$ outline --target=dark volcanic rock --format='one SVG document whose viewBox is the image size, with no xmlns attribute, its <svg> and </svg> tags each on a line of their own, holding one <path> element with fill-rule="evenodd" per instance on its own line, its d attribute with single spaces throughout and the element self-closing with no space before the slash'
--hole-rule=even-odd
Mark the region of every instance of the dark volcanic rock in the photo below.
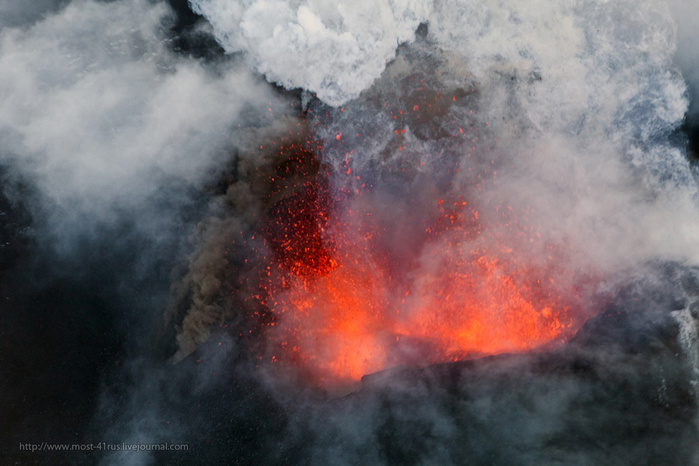
<svg viewBox="0 0 699 466">
<path fill-rule="evenodd" d="M 696 330 L 696 320 L 690 319 L 689 307 L 696 307 L 695 284 L 696 270 L 665 263 L 638 279 L 627 279 L 614 296 L 604 298 L 603 312 L 585 324 L 576 337 L 558 350 L 525 354 L 506 354 L 475 360 L 437 365 L 421 369 L 404 367 L 364 376 L 360 391 L 332 400 L 317 393 L 285 387 L 241 384 L 243 375 L 222 377 L 221 384 L 197 394 L 198 405 L 180 402 L 177 413 L 181 419 L 191 419 L 198 437 L 189 454 L 159 453 L 156 457 L 161 464 L 205 464 L 254 460 L 255 464 L 522 465 L 618 465 L 697 464 L 697 395 L 696 342 L 686 341 Z M 200 434 L 212 418 L 218 427 L 202 438 Z M 226 395 L 236 387 L 244 387 L 245 397 Z M 224 445 L 234 445 L 237 452 L 228 451 Z"/>
<path fill-rule="evenodd" d="M 587 322 L 572 341 L 554 352 L 498 356 L 419 369 L 399 368 L 364 377 L 361 391 L 315 408 L 313 424 L 320 435 L 309 455 L 312 462 L 331 464 L 335 458 L 354 458 L 358 464 L 499 464 L 508 465 L 571 464 L 697 464 L 697 424 L 696 373 L 689 350 L 680 344 L 680 324 L 675 312 L 682 301 L 686 307 L 696 292 L 696 271 L 663 265 L 660 281 L 632 283 L 597 317 Z"/>
</svg>

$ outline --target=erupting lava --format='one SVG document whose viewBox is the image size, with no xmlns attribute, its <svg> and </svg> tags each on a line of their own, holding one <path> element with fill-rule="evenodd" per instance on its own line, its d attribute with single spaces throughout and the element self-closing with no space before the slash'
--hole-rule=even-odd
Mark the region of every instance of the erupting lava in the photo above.
<svg viewBox="0 0 699 466">
<path fill-rule="evenodd" d="M 402 225 L 379 226 L 371 220 L 374 201 L 360 202 L 361 196 L 347 200 L 344 209 L 334 209 L 331 216 L 326 188 L 311 184 L 279 203 L 271 211 L 267 237 L 277 260 L 269 268 L 265 305 L 276 316 L 265 331 L 271 361 L 295 369 L 313 384 L 331 389 L 357 381 L 364 375 L 401 364 L 424 365 L 492 354 L 523 351 L 564 340 L 578 327 L 569 299 L 565 301 L 556 290 L 554 279 L 566 274 L 556 267 L 556 249 L 548 247 L 548 259 L 534 267 L 512 247 L 499 246 L 497 238 L 482 231 L 477 210 L 469 210 L 466 201 L 459 199 L 450 203 L 439 199 L 432 223 L 423 229 L 421 251 L 405 251 L 412 258 L 396 266 L 396 258 L 382 246 L 387 238 L 400 232 Z M 522 227 L 507 235 L 524 237 L 522 244 L 533 242 L 537 235 L 532 228 Z"/>
</svg>

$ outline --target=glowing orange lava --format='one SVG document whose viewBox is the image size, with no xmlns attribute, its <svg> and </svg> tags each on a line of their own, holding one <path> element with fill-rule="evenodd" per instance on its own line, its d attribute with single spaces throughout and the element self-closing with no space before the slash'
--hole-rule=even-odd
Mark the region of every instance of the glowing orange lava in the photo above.
<svg viewBox="0 0 699 466">
<path fill-rule="evenodd" d="M 296 370 L 315 385 L 331 388 L 358 381 L 364 375 L 401 364 L 423 365 L 507 352 L 520 352 L 564 340 L 577 328 L 570 302 L 562 299 L 554 281 L 565 273 L 557 269 L 554 249 L 544 261 L 527 261 L 521 248 L 537 239 L 536 231 L 525 227 L 508 231 L 506 236 L 524 239 L 503 245 L 501 237 L 481 232 L 478 212 L 468 209 L 466 201 L 456 200 L 452 209 L 445 209 L 443 200 L 438 202 L 439 216 L 426 230 L 425 245 L 413 261 L 399 274 L 391 267 L 390 260 L 377 244 L 378 229 L 366 220 L 368 212 L 359 205 L 338 216 L 329 229 L 326 208 L 314 193 L 297 195 L 275 211 L 275 221 L 292 227 L 277 227 L 277 240 L 271 240 L 278 257 L 269 274 L 267 306 L 277 318 L 266 329 L 270 361 Z M 390 235 L 401 229 L 398 224 L 395 231 L 381 231 L 381 235 Z"/>
</svg>

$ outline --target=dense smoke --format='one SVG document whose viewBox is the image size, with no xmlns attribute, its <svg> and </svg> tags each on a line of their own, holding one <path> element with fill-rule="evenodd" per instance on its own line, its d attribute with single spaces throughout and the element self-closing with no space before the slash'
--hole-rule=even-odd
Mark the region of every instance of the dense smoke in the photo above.
<svg viewBox="0 0 699 466">
<path fill-rule="evenodd" d="M 60 237 L 64 229 L 92 228 L 98 222 L 110 222 L 118 209 L 149 209 L 163 187 L 171 186 L 179 190 L 202 183 L 208 172 L 225 163 L 235 145 L 232 136 L 241 123 L 248 125 L 268 118 L 269 111 L 256 103 L 263 102 L 268 107 L 279 105 L 272 91 L 245 69 L 230 61 L 205 67 L 200 61 L 181 57 L 169 49 L 165 32 L 175 18 L 164 4 L 112 2 L 99 3 L 89 2 L 72 2 L 60 12 L 28 27 L 4 30 L 2 64 L 2 123 L 5 136 L 4 156 L 23 175 L 37 180 L 37 188 L 55 210 L 50 225 Z M 146 222 L 136 222 L 141 229 L 153 228 L 161 216 L 151 211 Z M 81 223 L 82 217 L 89 217 L 89 225 Z M 66 235 L 70 239 L 75 233 L 67 230 Z"/>
<path fill-rule="evenodd" d="M 699 61 L 696 50 L 699 10 L 691 1 L 442 1 L 348 2 L 237 0 L 145 1 L 49 0 L 21 3 L 0 0 L 0 272 L 3 398 L 10 416 L 2 424 L 10 457 L 28 463 L 174 464 L 465 464 L 697 464 L 698 383 L 699 207 L 691 147 L 695 147 Z M 184 443 L 189 452 L 26 452 L 17 444 L 38 443 Z M 500 337 L 512 303 L 532 302 L 530 314 L 548 326 L 525 343 Z M 438 319 L 455 328 L 476 320 L 489 324 L 478 344 L 459 353 L 440 347 Z M 357 324 L 371 338 L 343 342 L 323 329 L 358 302 L 369 303 L 371 317 Z M 336 353 L 363 355 L 357 373 L 332 380 Z M 278 249 L 289 243 L 316 252 L 319 263 Z M 314 302 L 302 315 L 290 312 L 300 302 Z M 459 308 L 475 295 L 480 301 L 459 316 Z M 291 277 L 283 267 L 316 277 L 309 280 Z M 349 294 L 337 310 L 337 288 Z M 296 243 L 287 236 L 319 235 Z M 298 349 L 283 356 L 291 337 Z M 488 296 L 493 289 L 507 297 L 502 301 Z M 309 213 L 296 213 L 305 204 L 315 205 Z"/>
<path fill-rule="evenodd" d="M 315 93 L 328 104 L 337 105 L 356 97 L 380 75 L 387 61 L 394 58 L 397 44 L 412 41 L 417 26 L 426 19 L 429 9 L 429 2 L 411 1 L 365 1 L 349 4 L 314 1 L 309 2 L 291 1 L 255 1 L 229 2 L 225 0 L 209 1 L 191 1 L 194 11 L 207 17 L 213 26 L 217 39 L 228 52 L 244 51 L 253 67 L 272 80 L 290 88 L 299 87 Z"/>
</svg>

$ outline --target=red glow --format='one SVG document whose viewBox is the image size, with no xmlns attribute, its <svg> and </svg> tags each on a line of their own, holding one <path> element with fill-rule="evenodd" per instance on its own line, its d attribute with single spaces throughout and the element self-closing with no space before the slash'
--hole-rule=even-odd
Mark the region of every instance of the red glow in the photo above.
<svg viewBox="0 0 699 466">
<path fill-rule="evenodd" d="M 580 324 L 575 318 L 570 296 L 562 298 L 555 281 L 566 277 L 557 265 L 556 248 L 542 246 L 549 258 L 537 261 L 525 260 L 527 245 L 541 241 L 533 228 L 519 226 L 511 207 L 500 208 L 503 225 L 486 235 L 481 228 L 482 216 L 463 199 L 437 201 L 432 223 L 425 228 L 421 252 L 404 251 L 416 258 L 399 271 L 382 245 L 389 238 L 400 233 L 402 226 L 397 223 L 391 231 L 370 222 L 372 202 L 354 201 L 344 214 L 338 212 L 328 226 L 328 206 L 315 188 L 291 197 L 274 210 L 271 221 L 282 224 L 269 239 L 277 258 L 270 270 L 266 305 L 277 318 L 266 330 L 270 361 L 294 368 L 315 385 L 331 388 L 358 381 L 363 375 L 401 364 L 423 365 L 499 353 L 525 351 L 566 339 Z"/>
<path fill-rule="evenodd" d="M 336 267 L 336 263 L 323 243 L 322 235 L 327 223 L 327 205 L 324 204 L 327 198 L 318 198 L 324 194 L 313 182 L 303 189 L 285 198 L 274 206 L 270 214 L 271 221 L 266 228 L 266 236 L 276 254 L 278 263 L 288 269 L 297 276 L 313 276 L 327 274 Z"/>
</svg>

